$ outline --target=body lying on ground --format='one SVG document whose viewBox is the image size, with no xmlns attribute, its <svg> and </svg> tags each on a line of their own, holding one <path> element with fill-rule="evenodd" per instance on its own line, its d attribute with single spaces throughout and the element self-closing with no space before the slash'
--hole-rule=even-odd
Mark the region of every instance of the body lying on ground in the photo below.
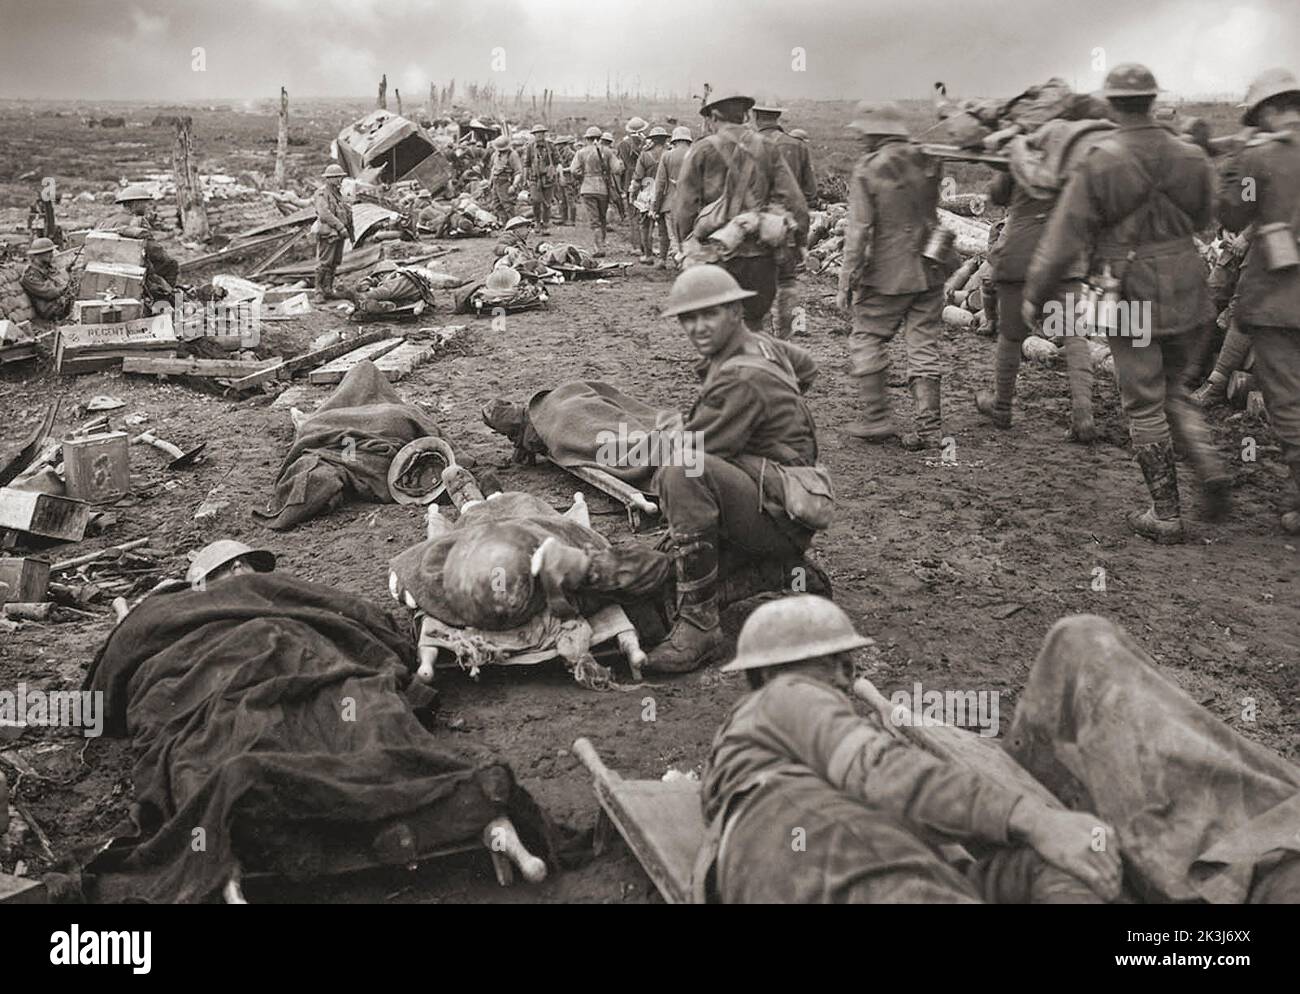
<svg viewBox="0 0 1300 994">
<path fill-rule="evenodd" d="M 385 260 L 377 264 L 369 275 L 364 278 L 350 291 L 345 291 L 343 295 L 352 300 L 359 310 L 368 313 L 382 313 L 422 302 L 429 307 L 434 305 L 433 288 L 428 280 L 419 270 L 409 267 L 402 267 L 393 262 Z"/>
</svg>

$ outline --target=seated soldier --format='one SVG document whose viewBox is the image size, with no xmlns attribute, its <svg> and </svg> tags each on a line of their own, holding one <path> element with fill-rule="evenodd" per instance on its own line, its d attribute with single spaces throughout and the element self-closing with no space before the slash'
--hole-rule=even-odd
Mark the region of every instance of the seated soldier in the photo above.
<svg viewBox="0 0 1300 994">
<path fill-rule="evenodd" d="M 75 290 L 70 275 L 55 261 L 55 244 L 51 239 L 42 237 L 34 240 L 27 252 L 29 263 L 20 278 L 20 283 L 32 302 L 33 309 L 39 318 L 46 320 L 58 320 L 67 316 L 73 303 Z"/>
<path fill-rule="evenodd" d="M 114 231 L 124 237 L 146 240 L 145 263 L 145 295 L 153 300 L 165 299 L 172 295 L 172 289 L 179 277 L 179 264 L 156 241 L 154 223 L 150 216 L 153 196 L 143 187 L 127 187 L 119 192 L 114 200 L 121 209 L 97 226 L 97 230 Z"/>
<path fill-rule="evenodd" d="M 433 290 L 423 275 L 413 269 L 401 267 L 391 260 L 384 260 L 375 265 L 371 273 L 360 281 L 353 290 L 344 290 L 342 295 L 351 300 L 360 311 L 371 313 L 384 313 L 423 301 L 428 307 L 434 304 Z"/>
<path fill-rule="evenodd" d="M 536 253 L 527 243 L 532 223 L 529 219 L 519 216 L 514 216 L 507 221 L 494 247 L 494 253 L 497 257 L 508 256 L 515 262 L 533 258 Z"/>
<path fill-rule="evenodd" d="M 719 552 L 747 561 L 755 578 L 775 567 L 779 587 L 818 591 L 808 578 L 823 581 L 803 558 L 816 530 L 827 526 L 833 501 L 829 479 L 817 463 L 818 449 L 814 422 L 802 395 L 816 376 L 816 366 L 808 351 L 747 328 L 741 302 L 752 296 L 721 266 L 699 265 L 687 269 L 673 282 L 664 316 L 676 316 L 701 359 L 696 371 L 702 381 L 701 392 L 681 427 L 683 451 L 699 457 L 675 460 L 659 468 L 653 484 L 671 533 L 679 612 L 669 638 L 652 650 L 646 669 L 677 673 L 697 668 L 719 652 L 723 640 L 718 624 Z"/>
<path fill-rule="evenodd" d="M 1112 828 L 1093 815 L 1048 807 L 1038 799 L 896 738 L 876 714 L 859 717 L 846 694 L 854 678 L 851 651 L 870 642 L 857 634 L 845 612 L 826 599 L 805 594 L 762 605 L 746 620 L 737 642 L 737 657 L 722 670 L 744 672 L 752 690 L 733 707 L 714 737 L 700 792 L 709 830 L 695 867 L 695 899 L 737 903 L 1099 903 L 1119 896 L 1122 868 Z M 944 860 L 936 846 L 953 841 L 984 844 L 985 852 L 963 872 Z M 1101 851 L 1093 850 L 1099 829 L 1105 833 Z"/>
</svg>

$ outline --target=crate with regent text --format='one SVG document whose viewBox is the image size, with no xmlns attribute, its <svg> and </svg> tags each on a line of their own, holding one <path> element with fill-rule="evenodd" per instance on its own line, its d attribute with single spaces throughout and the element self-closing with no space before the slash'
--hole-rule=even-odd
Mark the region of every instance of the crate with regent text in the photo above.
<svg viewBox="0 0 1300 994">
<path fill-rule="evenodd" d="M 128 436 L 123 432 L 105 432 L 65 439 L 62 446 L 67 494 L 74 499 L 97 503 L 117 500 L 131 493 Z"/>
<path fill-rule="evenodd" d="M 120 366 L 123 357 L 139 355 L 158 357 L 174 357 L 178 343 L 170 314 L 162 313 L 152 317 L 112 324 L 63 325 L 59 327 L 55 355 L 56 371 L 65 374 L 88 372 Z"/>
</svg>

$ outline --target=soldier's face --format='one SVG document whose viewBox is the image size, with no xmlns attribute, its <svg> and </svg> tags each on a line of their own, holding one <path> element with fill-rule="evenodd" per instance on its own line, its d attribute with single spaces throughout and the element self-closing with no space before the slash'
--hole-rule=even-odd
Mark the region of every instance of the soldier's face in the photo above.
<svg viewBox="0 0 1300 994">
<path fill-rule="evenodd" d="M 743 312 L 740 304 L 732 303 L 705 308 L 680 315 L 679 320 L 692 345 L 701 356 L 709 358 L 721 352 L 743 328 Z"/>
</svg>

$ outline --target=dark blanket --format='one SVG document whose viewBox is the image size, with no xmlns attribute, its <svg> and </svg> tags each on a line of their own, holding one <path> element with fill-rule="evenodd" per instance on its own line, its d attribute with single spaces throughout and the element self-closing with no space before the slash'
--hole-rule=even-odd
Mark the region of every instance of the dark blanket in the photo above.
<svg viewBox="0 0 1300 994">
<path fill-rule="evenodd" d="M 413 837 L 415 854 L 476 839 L 490 819 L 508 813 L 532 852 L 552 858 L 551 834 L 540 811 L 501 762 L 447 752 L 425 731 L 400 693 L 412 683 L 415 640 L 375 606 L 329 587 L 271 573 L 237 576 L 200 591 L 188 589 L 147 597 L 115 630 L 91 666 L 84 688 L 105 693 L 106 733 L 133 737 L 136 753 L 133 837 L 119 838 L 86 869 L 96 879 L 90 895 L 98 900 L 203 901 L 217 892 L 237 867 L 307 876 L 413 859 L 412 846 L 397 843 Z"/>
<path fill-rule="evenodd" d="M 404 403 L 373 362 L 366 360 L 349 370 L 335 390 L 298 429 L 295 440 L 279 471 L 274 494 L 266 510 L 252 512 L 266 527 L 282 531 L 334 508 L 349 497 L 372 502 L 393 503 L 386 477 L 393 458 L 406 444 L 420 437 L 441 435 L 437 426 L 419 407 Z"/>
</svg>

